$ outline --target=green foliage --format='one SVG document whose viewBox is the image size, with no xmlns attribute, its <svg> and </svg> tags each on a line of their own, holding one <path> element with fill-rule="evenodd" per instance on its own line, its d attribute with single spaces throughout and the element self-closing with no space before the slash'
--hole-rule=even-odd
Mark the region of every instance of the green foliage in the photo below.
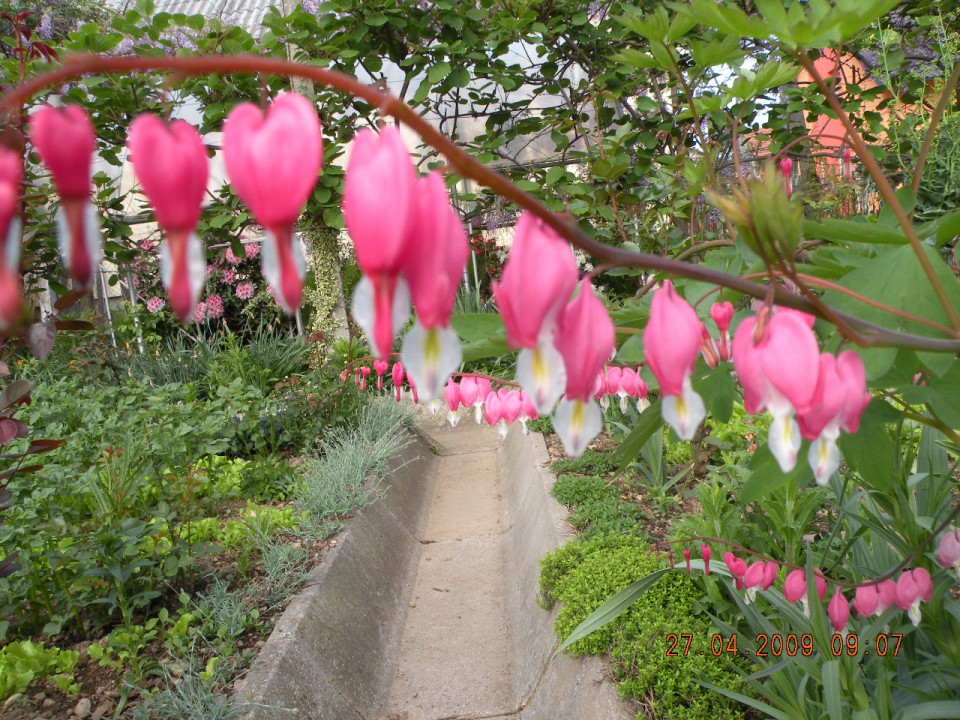
<svg viewBox="0 0 960 720">
<path fill-rule="evenodd" d="M 558 474 L 567 472 L 588 475 L 604 476 L 617 470 L 617 464 L 615 458 L 609 453 L 593 450 L 586 450 L 579 458 L 561 458 L 551 463 L 551 469 Z"/>
<path fill-rule="evenodd" d="M 24 693 L 33 681 L 51 678 L 58 688 L 64 692 L 75 693 L 79 686 L 74 683 L 73 671 L 79 658 L 78 652 L 49 647 L 26 640 L 6 644 L 0 650 L 0 701 L 18 693 Z"/>
<path fill-rule="evenodd" d="M 700 591 L 683 573 L 668 573 L 652 586 L 629 610 L 607 626 L 572 644 L 569 649 L 576 654 L 611 654 L 621 694 L 645 702 L 657 717 L 695 720 L 719 717 L 741 717 L 734 703 L 697 685 L 695 680 L 705 680 L 729 689 L 737 690 L 740 685 L 727 660 L 713 656 L 708 649 L 712 624 L 697 610 Z M 660 568 L 660 559 L 650 554 L 650 548 L 642 539 L 620 536 L 598 536 L 573 541 L 548 554 L 541 562 L 541 597 L 546 604 L 562 603 L 554 624 L 558 637 L 565 638 L 591 613 L 616 592 Z M 676 657 L 667 657 L 669 633 L 693 635 L 690 653 Z"/>
<path fill-rule="evenodd" d="M 561 503 L 572 507 L 572 511 L 568 519 L 577 530 L 590 537 L 600 534 L 616 533 L 636 535 L 645 535 L 640 522 L 645 516 L 645 512 L 639 505 L 622 500 L 618 489 L 597 477 L 564 474 L 559 476 L 553 488 L 553 493 Z"/>
</svg>

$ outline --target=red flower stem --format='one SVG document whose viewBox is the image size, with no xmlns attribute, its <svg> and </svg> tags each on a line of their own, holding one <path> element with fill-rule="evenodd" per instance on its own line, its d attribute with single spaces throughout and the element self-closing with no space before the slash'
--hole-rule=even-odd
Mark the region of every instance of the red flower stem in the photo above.
<svg viewBox="0 0 960 720">
<path fill-rule="evenodd" d="M 135 56 L 115 57 L 79 54 L 67 58 L 61 68 L 39 75 L 0 98 L 0 116 L 44 89 L 87 74 L 110 72 L 134 72 L 171 71 L 180 76 L 238 73 L 258 73 L 289 77 L 302 77 L 360 98 L 415 130 L 427 144 L 445 155 L 448 161 L 463 177 L 471 179 L 534 214 L 572 244 L 598 258 L 617 266 L 637 267 L 726 287 L 756 298 L 764 299 L 771 297 L 777 304 L 824 317 L 822 312 L 802 296 L 703 266 L 681 262 L 657 255 L 635 252 L 605 245 L 586 234 L 575 221 L 552 212 L 505 177 L 481 163 L 442 134 L 412 108 L 394 96 L 362 83 L 353 77 L 332 70 L 285 60 L 248 55 L 144 58 Z M 864 346 L 890 346 L 939 352 L 960 352 L 960 338 L 940 339 L 893 331 L 835 310 L 833 315 L 860 332 Z M 873 160 L 867 151 L 859 154 Z M 921 264 L 927 259 L 921 253 Z"/>
</svg>

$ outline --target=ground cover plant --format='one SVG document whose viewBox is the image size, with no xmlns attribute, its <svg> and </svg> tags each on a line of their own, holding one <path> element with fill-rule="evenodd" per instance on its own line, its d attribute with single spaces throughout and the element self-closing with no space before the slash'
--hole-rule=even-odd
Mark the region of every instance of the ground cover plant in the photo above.
<svg viewBox="0 0 960 720">
<path fill-rule="evenodd" d="M 144 0 L 126 14 L 74 29 L 57 49 L 42 39 L 36 17 L 6 14 L 0 162 L 0 312 L 12 362 L 16 343 L 45 358 L 63 333 L 89 329 L 89 323 L 63 314 L 81 298 L 101 257 L 127 264 L 142 255 L 109 175 L 91 171 L 93 153 L 118 167 L 124 143 L 159 232 L 164 303 L 179 320 L 215 329 L 207 280 L 229 270 L 196 233 L 247 260 L 244 232 L 262 227 L 261 271 L 280 310 L 292 315 L 305 293 L 306 262 L 294 228 L 347 230 L 357 270 L 350 309 L 363 345 L 350 339 L 341 384 L 319 380 L 317 394 L 290 384 L 274 405 L 227 346 L 226 374 L 203 390 L 166 386 L 151 415 L 113 445 L 92 447 L 137 413 L 120 398 L 71 427 L 92 435 L 63 484 L 80 490 L 62 513 L 116 512 L 96 547 L 45 546 L 5 560 L 0 568 L 13 587 L 38 551 L 58 567 L 27 601 L 33 625 L 81 629 L 85 621 L 51 603 L 61 580 L 107 591 L 96 612 L 125 626 L 106 657 L 127 657 L 175 617 L 148 626 L 132 619 L 160 598 L 144 573 L 177 580 L 198 550 L 192 536 L 206 481 L 195 465 L 204 455 L 284 452 L 283 418 L 288 403 L 300 402 L 293 425 L 318 403 L 335 417 L 356 385 L 405 391 L 459 419 L 462 407 L 501 430 L 548 416 L 568 455 L 582 456 L 605 425 L 616 444 L 617 467 L 633 469 L 641 521 L 700 506 L 655 535 L 664 564 L 585 619 L 565 642 L 575 644 L 668 575 L 688 573 L 727 653 L 761 666 L 735 690 L 700 677 L 700 684 L 773 718 L 959 717 L 960 619 L 953 590 L 959 561 L 956 492 L 960 418 L 956 412 L 960 318 L 954 166 L 941 154 L 954 143 L 959 75 L 956 8 L 946 3 L 873 0 L 646 3 L 354 3 L 344 0 L 268 13 L 259 39 L 218 19 L 161 13 Z M 25 436 L 44 408 L 27 405 L 26 375 L 9 384 L 0 431 L 20 455 L 55 449 Z M 3 478 L 12 488 L 5 517 L 54 509 L 62 497 L 19 503 L 28 475 L 63 471 L 54 460 L 46 467 L 11 464 Z M 340 296 L 339 252 L 334 231 L 313 247 L 331 272 L 312 270 L 314 310 Z M 456 299 L 473 251 L 512 227 L 507 258 L 482 258 L 492 275 Z M 570 480 L 569 492 L 598 499 L 598 516 L 631 518 L 629 487 L 615 499 L 598 485 Z M 209 162 L 203 134 L 218 131 L 229 182 L 204 209 Z M 281 596 L 299 549 L 257 546 Z M 62 295 L 40 319 L 26 311 L 23 296 L 41 279 Z M 376 124 L 385 115 L 418 134 L 428 148 L 415 166 L 397 126 Z M 533 167 L 520 149 L 540 136 L 561 161 Z M 190 97 L 203 97 L 196 125 L 167 117 Z M 141 486 L 144 472 L 180 479 L 159 493 Z M 209 427 L 186 433 L 206 402 L 218 408 Z M 463 112 L 481 128 L 459 147 L 444 134 L 463 137 Z M 133 381 L 128 392 L 150 406 L 152 389 Z M 526 64 L 511 55 L 518 42 L 533 46 Z M 56 275 L 58 249 L 76 292 Z M 48 385 L 75 380 L 69 361 Z M 143 568 L 118 560 L 142 553 L 150 555 Z M 353 140 L 347 168 L 331 164 Z M 453 207 L 448 186 L 467 186 Z"/>
</svg>

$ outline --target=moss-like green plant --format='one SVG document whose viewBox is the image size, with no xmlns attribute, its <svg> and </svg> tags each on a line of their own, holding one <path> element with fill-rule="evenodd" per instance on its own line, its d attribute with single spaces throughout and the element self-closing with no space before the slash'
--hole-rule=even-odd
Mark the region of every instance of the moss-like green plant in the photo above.
<svg viewBox="0 0 960 720">
<path fill-rule="evenodd" d="M 616 470 L 619 463 L 613 454 L 591 450 L 587 450 L 579 458 L 562 458 L 554 461 L 551 465 L 551 469 L 558 473 L 569 472 L 584 475 L 594 475 L 601 476 Z"/>
<path fill-rule="evenodd" d="M 570 646 L 574 654 L 611 654 L 620 695 L 640 700 L 647 710 L 638 717 L 654 717 L 672 720 L 707 720 L 743 717 L 736 703 L 701 687 L 695 681 L 700 680 L 739 691 L 739 680 L 726 657 L 715 657 L 711 650 L 711 628 L 708 618 L 697 614 L 696 599 L 700 592 L 688 577 L 679 572 L 666 574 L 626 612 L 610 624 Z M 650 546 L 639 538 L 627 536 L 600 536 L 575 540 L 547 555 L 541 562 L 541 601 L 546 607 L 560 601 L 561 608 L 554 623 L 558 637 L 565 638 L 591 613 L 618 591 L 661 567 L 663 561 L 650 553 Z M 691 635 L 689 650 L 685 638 L 675 643 L 669 635 Z"/>
<path fill-rule="evenodd" d="M 646 536 L 640 523 L 645 514 L 643 509 L 639 506 L 621 499 L 617 488 L 609 484 L 600 478 L 568 474 L 559 476 L 552 492 L 560 502 L 573 508 L 568 519 L 579 531 L 590 537 L 600 534 L 614 533 Z"/>
</svg>

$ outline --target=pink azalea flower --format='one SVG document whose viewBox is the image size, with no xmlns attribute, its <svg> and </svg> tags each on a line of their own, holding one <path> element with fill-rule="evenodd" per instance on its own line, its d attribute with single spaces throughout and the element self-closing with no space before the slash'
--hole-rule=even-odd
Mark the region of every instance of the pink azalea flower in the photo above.
<svg viewBox="0 0 960 720">
<path fill-rule="evenodd" d="M 222 274 L 222 278 L 223 282 L 227 284 L 232 285 L 236 282 L 237 278 L 237 274 L 235 270 L 231 269 L 225 269 Z"/>
<path fill-rule="evenodd" d="M 416 230 L 407 241 L 407 253 L 403 262 L 403 274 L 409 288 L 417 319 L 413 327 L 405 336 L 402 344 L 401 355 L 409 373 L 413 375 L 427 400 L 438 399 L 448 376 L 458 368 L 462 360 L 460 340 L 448 325 L 458 289 L 470 251 L 466 233 L 458 214 L 450 205 L 442 175 L 436 172 L 419 179 L 415 196 L 417 203 Z"/>
<path fill-rule="evenodd" d="M 193 318 L 196 323 L 202 323 L 206 319 L 207 313 L 207 306 L 205 302 L 199 302 L 196 306 L 194 310 Z"/>
<path fill-rule="evenodd" d="M 161 278 L 167 291 L 170 307 L 182 322 L 187 322 L 195 310 L 204 283 L 206 260 L 202 245 L 194 231 L 200 214 L 208 177 L 208 159 L 201 137 L 194 127 L 179 119 L 169 124 L 152 114 L 141 114 L 131 124 L 128 141 L 133 167 L 144 193 L 152 205 L 158 223 L 165 233 L 166 243 L 161 248 Z"/>
<path fill-rule="evenodd" d="M 322 159 L 321 129 L 315 105 L 301 95 L 287 92 L 277 96 L 265 113 L 257 105 L 246 103 L 236 106 L 227 117 L 223 132 L 223 152 L 227 173 L 238 196 L 250 209 L 255 218 L 266 230 L 262 266 L 264 277 L 276 290 L 277 303 L 289 314 L 294 313 L 301 303 L 305 260 L 300 242 L 293 235 L 293 228 L 316 183 Z"/>
<path fill-rule="evenodd" d="M 92 281 L 94 270 L 102 258 L 102 246 L 98 214 L 90 199 L 93 156 L 96 150 L 96 138 L 93 126 L 85 110 L 77 105 L 60 108 L 44 105 L 32 113 L 29 118 L 31 140 L 44 163 L 50 171 L 61 200 L 61 206 L 57 214 L 58 240 L 60 253 L 74 280 L 82 287 L 87 288 Z"/>
<path fill-rule="evenodd" d="M 242 258 L 237 257 L 232 251 L 232 249 L 228 247 L 225 252 L 225 257 L 228 263 L 236 265 L 242 262 Z"/>
<path fill-rule="evenodd" d="M 235 289 L 235 295 L 240 299 L 246 300 L 252 298 L 255 292 L 253 284 L 246 282 L 237 285 Z"/>
<path fill-rule="evenodd" d="M 559 329 L 555 343 L 563 362 L 566 373 L 566 392 L 554 416 L 554 426 L 564 445 L 566 453 L 573 457 L 579 457 L 602 428 L 602 417 L 600 409 L 592 398 L 597 375 L 615 348 L 615 337 L 613 324 L 604 305 L 594 292 L 589 280 L 584 280 L 578 297 L 565 307 L 559 319 Z"/>
<path fill-rule="evenodd" d="M 562 358 L 553 344 L 557 318 L 577 284 L 578 271 L 571 248 L 559 235 L 532 214 L 524 213 L 517 222 L 508 259 L 503 270 L 501 282 L 493 284 L 493 294 L 505 325 L 508 343 L 511 348 L 522 348 L 517 360 L 517 379 L 522 387 L 529 392 L 534 405 L 541 414 L 550 412 L 564 391 L 565 371 Z"/>
<path fill-rule="evenodd" d="M 147 301 L 146 306 L 149 312 L 154 313 L 159 312 L 163 307 L 165 303 L 163 299 L 155 296 L 151 298 Z"/>
<path fill-rule="evenodd" d="M 406 322 L 410 304 L 408 283 L 400 277 L 417 214 L 416 190 L 417 184 L 416 172 L 397 126 L 385 126 L 379 135 L 371 130 L 360 130 L 354 139 L 345 177 L 343 211 L 347 229 L 353 242 L 358 264 L 364 275 L 353 294 L 352 309 L 354 318 L 370 339 L 376 355 L 384 359 L 391 350 L 395 331 Z"/>
<path fill-rule="evenodd" d="M 23 164 L 21 155 L 0 144 L 0 328 L 8 327 L 19 315 L 21 307 L 21 292 L 19 279 L 21 242 L 21 222 L 18 214 L 23 174 Z"/>
<path fill-rule="evenodd" d="M 260 247 L 258 243 L 254 242 L 244 244 L 244 250 L 246 259 L 253 259 L 257 257 L 260 253 Z"/>
<path fill-rule="evenodd" d="M 702 324 L 691 306 L 676 294 L 673 284 L 667 279 L 653 295 L 650 318 L 643 334 L 644 350 L 647 364 L 660 384 L 663 418 L 675 431 L 681 439 L 691 440 L 706 414 L 702 398 L 692 389 L 691 378 L 701 346 Z"/>
<path fill-rule="evenodd" d="M 208 297 L 207 304 L 207 314 L 209 318 L 213 319 L 222 317 L 224 313 L 224 309 L 222 297 L 216 293 Z"/>
</svg>

